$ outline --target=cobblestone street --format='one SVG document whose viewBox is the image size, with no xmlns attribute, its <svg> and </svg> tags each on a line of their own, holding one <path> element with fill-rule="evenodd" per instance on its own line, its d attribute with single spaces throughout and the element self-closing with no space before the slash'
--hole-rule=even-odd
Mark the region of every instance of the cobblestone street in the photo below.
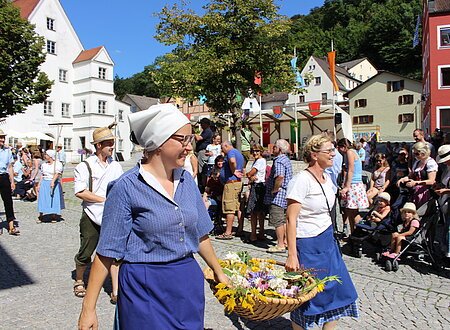
<svg viewBox="0 0 450 330">
<path fill-rule="evenodd" d="M 1 316 L 0 329 L 75 329 L 82 300 L 75 297 L 72 292 L 74 269 L 73 257 L 77 251 L 79 242 L 78 223 L 81 211 L 80 203 L 74 196 L 72 191 L 73 183 L 64 183 L 63 188 L 65 192 L 66 208 L 63 212 L 64 221 L 59 223 L 37 224 L 37 203 L 14 201 L 16 216 L 20 221 L 22 235 L 19 237 L 9 236 L 5 230 L 0 238 L 0 284 Z M 449 329 L 450 319 L 450 270 L 436 271 L 425 263 L 401 263 L 399 271 L 387 273 L 369 257 L 365 255 L 360 259 L 345 255 L 348 249 L 344 246 L 344 258 L 359 294 L 360 320 L 344 319 L 339 324 L 339 329 Z M 245 321 L 234 315 L 226 315 L 205 281 L 206 308 L 205 329 L 290 329 L 289 315 L 270 321 L 258 323 Z M 239 237 L 229 241 L 219 241 L 212 238 L 213 244 L 219 257 L 223 257 L 229 251 L 247 250 L 252 256 L 265 258 L 274 257 L 265 252 L 266 248 L 272 244 L 272 239 L 257 245 L 246 244 Z M 110 304 L 108 293 L 110 285 L 106 284 L 99 298 L 97 313 L 99 317 L 100 329 L 111 329 L 113 324 L 114 306 Z M 274 231 L 268 226 L 268 238 L 273 239 Z M 125 170 L 134 165 L 130 162 L 123 164 Z M 283 255 L 276 255 L 277 260 L 284 261 Z M 71 176 L 71 170 L 67 169 L 64 176 Z M 248 232 L 249 224 L 246 220 L 246 228 Z M 199 260 L 202 267 L 205 265 Z"/>
</svg>

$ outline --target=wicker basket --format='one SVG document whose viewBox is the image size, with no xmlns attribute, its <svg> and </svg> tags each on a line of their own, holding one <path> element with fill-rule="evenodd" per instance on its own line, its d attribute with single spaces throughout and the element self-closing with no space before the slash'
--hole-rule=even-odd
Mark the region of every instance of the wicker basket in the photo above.
<svg viewBox="0 0 450 330">
<path fill-rule="evenodd" d="M 286 313 L 291 312 L 303 304 L 316 296 L 317 292 L 317 287 L 314 287 L 311 291 L 296 298 L 279 299 L 277 298 L 267 298 L 267 302 L 265 302 L 255 299 L 255 305 L 253 308 L 253 314 L 247 309 L 242 308 L 238 303 L 233 311 L 238 315 L 246 319 L 256 321 L 269 320 L 283 315 Z M 214 279 L 214 273 L 208 266 L 203 271 L 206 279 L 209 283 L 212 291 L 215 294 L 217 290 L 215 287 L 217 284 Z M 307 285 L 311 284 L 315 281 L 311 278 L 307 281 Z"/>
</svg>

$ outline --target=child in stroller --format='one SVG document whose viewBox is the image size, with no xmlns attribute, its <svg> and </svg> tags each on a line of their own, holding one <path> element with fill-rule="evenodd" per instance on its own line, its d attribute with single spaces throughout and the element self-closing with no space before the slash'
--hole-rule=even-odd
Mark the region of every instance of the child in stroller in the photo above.
<svg viewBox="0 0 450 330">
<path fill-rule="evenodd" d="M 355 230 L 349 238 L 352 254 L 359 258 L 362 256 L 362 246 L 364 241 L 371 241 L 376 244 L 380 244 L 383 246 L 387 247 L 390 242 L 390 235 L 395 230 L 392 224 L 390 201 L 390 195 L 384 191 L 378 195 L 375 201 L 374 205 L 358 224 L 356 226 Z"/>
<path fill-rule="evenodd" d="M 392 234 L 391 246 L 390 251 L 387 251 L 382 254 L 384 256 L 393 259 L 397 257 L 401 250 L 402 246 L 402 241 L 407 240 L 417 231 L 420 226 L 419 219 L 416 208 L 415 204 L 411 202 L 407 202 L 400 211 L 403 222 L 403 226 L 400 232 L 396 232 Z"/>
</svg>

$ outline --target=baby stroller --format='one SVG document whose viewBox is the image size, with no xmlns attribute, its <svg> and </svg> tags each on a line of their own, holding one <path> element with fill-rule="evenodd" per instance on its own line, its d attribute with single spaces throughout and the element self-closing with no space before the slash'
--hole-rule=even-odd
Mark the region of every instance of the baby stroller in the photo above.
<svg viewBox="0 0 450 330">
<path fill-rule="evenodd" d="M 210 202 L 210 206 L 208 208 L 208 213 L 214 225 L 212 232 L 212 234 L 216 236 L 217 235 L 223 234 L 224 230 L 223 231 L 222 217 L 221 206 L 220 202 L 213 198 L 209 197 L 208 200 Z"/>
<path fill-rule="evenodd" d="M 381 248 L 386 248 L 390 245 L 391 235 L 396 229 L 394 218 L 392 216 L 392 210 L 380 223 L 375 223 L 368 220 L 370 216 L 376 207 L 376 202 L 373 207 L 368 211 L 356 226 L 355 230 L 353 232 L 349 237 L 349 241 L 352 255 L 358 258 L 362 258 L 363 248 L 363 243 L 368 242 L 376 246 L 381 246 Z"/>
<path fill-rule="evenodd" d="M 427 257 L 431 264 L 439 270 L 441 267 L 441 258 L 439 254 L 440 249 L 436 242 L 436 231 L 438 223 L 444 220 L 444 217 L 438 201 L 439 196 L 431 189 L 431 199 L 419 208 L 417 212 L 420 218 L 420 228 L 412 235 L 402 241 L 402 251 L 394 258 L 390 258 L 379 253 L 376 254 L 376 260 L 381 262 L 384 266 L 386 271 L 397 271 L 399 267 L 399 261 L 401 256 L 410 256 L 422 262 Z"/>
</svg>

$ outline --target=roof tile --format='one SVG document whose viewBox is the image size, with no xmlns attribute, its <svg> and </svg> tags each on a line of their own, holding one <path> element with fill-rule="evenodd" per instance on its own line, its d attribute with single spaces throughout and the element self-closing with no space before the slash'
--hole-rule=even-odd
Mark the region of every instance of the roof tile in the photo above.
<svg viewBox="0 0 450 330">
<path fill-rule="evenodd" d="M 21 17 L 27 20 L 29 16 L 40 1 L 41 0 L 15 0 L 14 2 L 13 0 L 13 5 L 19 8 Z"/>
<path fill-rule="evenodd" d="M 77 58 L 73 61 L 73 64 L 82 62 L 86 61 L 91 60 L 96 56 L 103 47 L 104 46 L 101 46 L 87 50 L 81 51 Z"/>
</svg>

